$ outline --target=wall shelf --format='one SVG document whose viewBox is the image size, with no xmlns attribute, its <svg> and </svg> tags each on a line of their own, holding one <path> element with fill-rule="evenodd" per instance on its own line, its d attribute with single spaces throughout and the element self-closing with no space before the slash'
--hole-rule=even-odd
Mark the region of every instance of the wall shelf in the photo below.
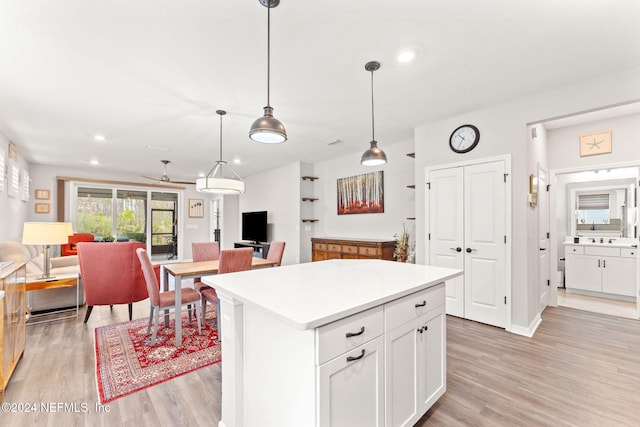
<svg viewBox="0 0 640 427">
<path fill-rule="evenodd" d="M 406 155 L 409 157 L 414 158 L 415 158 L 415 153 L 407 153 Z"/>
<path fill-rule="evenodd" d="M 313 176 L 302 176 L 302 180 L 307 180 L 314 181 L 320 178 Z"/>
<path fill-rule="evenodd" d="M 407 185 L 407 188 L 414 189 L 415 189 L 415 185 Z"/>
<path fill-rule="evenodd" d="M 311 222 L 311 223 L 319 221 L 318 219 L 302 219 L 302 222 Z"/>
<path fill-rule="evenodd" d="M 317 198 L 309 197 L 302 197 L 302 201 L 309 201 L 313 202 L 320 199 Z"/>
</svg>

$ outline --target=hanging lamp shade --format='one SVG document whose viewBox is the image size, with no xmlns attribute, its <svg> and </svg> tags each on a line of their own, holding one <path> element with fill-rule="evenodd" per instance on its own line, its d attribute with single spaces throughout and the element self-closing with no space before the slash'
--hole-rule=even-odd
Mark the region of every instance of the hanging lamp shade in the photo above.
<svg viewBox="0 0 640 427">
<path fill-rule="evenodd" d="M 249 135 L 252 140 L 263 143 L 281 143 L 287 140 L 286 130 L 283 124 L 273 116 L 273 108 L 267 105 L 264 109 L 264 116 L 255 120 L 250 129 Z"/>
<path fill-rule="evenodd" d="M 375 166 L 385 164 L 387 161 L 387 157 L 383 150 L 378 147 L 375 138 L 374 102 L 373 79 L 373 72 L 380 68 L 380 63 L 376 61 L 370 61 L 365 66 L 365 70 L 370 71 L 371 73 L 371 93 L 372 125 L 372 139 L 370 143 L 370 147 L 362 154 L 361 160 L 361 164 L 367 166 Z"/>
<path fill-rule="evenodd" d="M 280 0 L 259 0 L 261 4 L 267 8 L 267 106 L 264 107 L 264 115 L 254 121 L 250 129 L 249 134 L 250 139 L 262 143 L 283 143 L 288 139 L 284 125 L 277 119 L 273 115 L 273 109 L 270 104 L 270 9 L 278 6 Z"/>
<path fill-rule="evenodd" d="M 377 146 L 377 141 L 370 141 L 370 148 L 366 150 L 363 154 L 361 158 L 361 164 L 367 166 L 375 166 L 385 164 L 387 161 L 386 153 Z"/>
<path fill-rule="evenodd" d="M 219 194 L 240 194 L 245 192 L 245 184 L 242 179 L 222 158 L 222 117 L 227 112 L 223 110 L 217 110 L 216 112 L 220 117 L 220 157 L 206 177 L 196 179 L 196 191 L 201 192 Z M 225 172 L 225 170 L 230 171 L 230 174 Z"/>
</svg>

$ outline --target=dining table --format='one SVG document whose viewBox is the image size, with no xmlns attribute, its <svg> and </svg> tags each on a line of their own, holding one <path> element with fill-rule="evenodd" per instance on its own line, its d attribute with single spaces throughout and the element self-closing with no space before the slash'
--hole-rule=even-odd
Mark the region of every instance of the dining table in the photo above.
<svg viewBox="0 0 640 427">
<path fill-rule="evenodd" d="M 208 275 L 217 274 L 219 269 L 219 260 L 210 260 L 208 261 L 185 262 L 166 264 L 161 264 L 160 269 L 160 284 L 163 291 L 169 291 L 169 276 L 174 277 L 175 289 L 175 311 L 176 315 L 175 328 L 175 343 L 176 347 L 182 346 L 182 325 L 180 319 L 180 314 L 182 305 L 181 300 L 181 283 L 183 279 L 197 278 Z M 270 267 L 276 266 L 278 262 L 253 256 L 251 269 Z M 167 327 L 169 322 L 168 310 L 165 313 L 165 327 Z"/>
</svg>

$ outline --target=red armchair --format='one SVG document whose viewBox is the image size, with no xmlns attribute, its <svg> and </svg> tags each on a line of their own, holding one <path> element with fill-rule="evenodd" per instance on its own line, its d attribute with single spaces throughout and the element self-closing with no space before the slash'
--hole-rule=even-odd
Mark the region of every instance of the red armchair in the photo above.
<svg viewBox="0 0 640 427">
<path fill-rule="evenodd" d="M 86 324 L 94 306 L 99 305 L 129 304 L 129 320 L 132 320 L 132 303 L 148 298 L 148 292 L 144 276 L 139 259 L 136 253 L 136 249 L 141 248 L 145 249 L 145 244 L 138 242 L 81 242 L 77 244 L 80 272 L 85 294 L 87 310 L 84 320 Z M 159 283 L 159 264 L 153 267 Z"/>
<path fill-rule="evenodd" d="M 77 243 L 82 242 L 94 242 L 94 235 L 90 233 L 74 233 L 73 235 L 68 237 L 69 243 L 61 245 L 61 256 L 66 256 L 77 255 Z"/>
</svg>

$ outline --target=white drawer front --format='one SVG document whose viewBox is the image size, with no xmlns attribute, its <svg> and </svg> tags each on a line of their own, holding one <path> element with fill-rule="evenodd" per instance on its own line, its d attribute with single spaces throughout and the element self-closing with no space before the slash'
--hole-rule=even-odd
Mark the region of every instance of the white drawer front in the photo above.
<svg viewBox="0 0 640 427">
<path fill-rule="evenodd" d="M 383 307 L 379 306 L 320 327 L 316 329 L 316 340 L 317 346 L 316 359 L 316 363 L 320 365 L 381 335 L 383 331 Z"/>
<path fill-rule="evenodd" d="M 415 293 L 389 303 L 385 305 L 385 331 L 390 331 L 396 327 L 414 319 L 445 303 L 446 292 L 444 282 L 429 288 Z"/>
<path fill-rule="evenodd" d="M 625 257 L 633 257 L 633 258 L 637 257 L 638 253 L 638 249 L 636 248 L 621 248 L 620 253 L 621 251 L 620 256 Z"/>
<path fill-rule="evenodd" d="M 584 247 L 582 246 L 569 246 L 569 245 L 565 247 L 565 253 L 566 255 L 573 254 L 584 254 Z"/>
<path fill-rule="evenodd" d="M 620 248 L 607 247 L 591 246 L 587 246 L 585 249 L 585 254 L 589 255 L 612 256 L 620 256 Z"/>
</svg>

